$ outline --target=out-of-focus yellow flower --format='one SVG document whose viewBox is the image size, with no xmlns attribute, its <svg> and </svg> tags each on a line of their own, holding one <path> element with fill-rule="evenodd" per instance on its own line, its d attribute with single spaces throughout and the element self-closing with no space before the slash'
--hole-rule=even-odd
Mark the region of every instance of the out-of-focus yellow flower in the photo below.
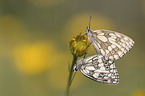
<svg viewBox="0 0 145 96">
<path fill-rule="evenodd" d="M 27 1 L 38 7 L 43 8 L 44 8 L 57 5 L 58 4 L 62 3 L 66 0 L 29 0 Z"/>
<path fill-rule="evenodd" d="M 33 75 L 38 74 L 45 71 L 51 67 L 51 65 L 53 65 L 54 64 L 56 60 L 54 59 L 56 58 L 55 55 L 57 55 L 56 51 L 54 47 L 53 43 L 47 42 L 43 43 L 45 42 L 38 42 L 40 43 L 30 44 L 25 44 L 21 46 L 16 47 L 15 51 L 14 52 L 14 60 L 17 68 L 22 72 L 29 75 Z"/>
<path fill-rule="evenodd" d="M 83 35 L 80 34 L 78 35 L 71 40 L 70 39 L 69 44 L 70 50 L 73 55 L 80 56 L 84 55 L 87 51 L 90 45 L 90 41 L 88 41 L 88 36 L 87 36 L 83 34 Z"/>
<path fill-rule="evenodd" d="M 134 92 L 132 96 L 145 96 L 145 91 L 141 90 L 136 90 L 138 91 Z"/>
</svg>

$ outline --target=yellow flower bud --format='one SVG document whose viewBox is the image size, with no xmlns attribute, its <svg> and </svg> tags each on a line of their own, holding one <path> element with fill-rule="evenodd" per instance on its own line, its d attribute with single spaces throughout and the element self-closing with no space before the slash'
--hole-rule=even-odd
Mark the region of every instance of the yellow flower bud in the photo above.
<svg viewBox="0 0 145 96">
<path fill-rule="evenodd" d="M 74 55 L 79 56 L 83 56 L 87 51 L 90 45 L 90 41 L 88 41 L 88 36 L 84 35 L 85 34 L 82 35 L 80 34 L 75 37 L 73 37 L 73 39 L 69 41 L 69 45 L 71 53 Z"/>
</svg>

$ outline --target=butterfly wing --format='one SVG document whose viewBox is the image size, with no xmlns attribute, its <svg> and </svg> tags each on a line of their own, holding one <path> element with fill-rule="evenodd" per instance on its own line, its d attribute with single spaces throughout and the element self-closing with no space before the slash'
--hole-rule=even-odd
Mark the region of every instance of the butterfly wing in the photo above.
<svg viewBox="0 0 145 96">
<path fill-rule="evenodd" d="M 78 60 L 79 64 L 77 63 L 79 66 L 79 70 L 87 77 L 95 81 L 108 84 L 118 84 L 119 82 L 119 77 L 118 72 L 115 66 L 115 64 L 113 60 L 105 60 L 103 56 L 99 55 L 96 55 L 89 57 L 85 59 L 82 59 Z"/>
<path fill-rule="evenodd" d="M 105 59 L 109 59 L 116 60 L 120 58 L 124 55 L 133 47 L 134 43 L 134 41 L 130 38 L 129 37 L 117 32 L 106 30 L 96 30 L 94 31 L 90 30 L 90 35 L 89 33 L 88 37 L 91 41 L 92 42 L 94 47 L 97 52 L 105 57 L 107 58 Z"/>
</svg>

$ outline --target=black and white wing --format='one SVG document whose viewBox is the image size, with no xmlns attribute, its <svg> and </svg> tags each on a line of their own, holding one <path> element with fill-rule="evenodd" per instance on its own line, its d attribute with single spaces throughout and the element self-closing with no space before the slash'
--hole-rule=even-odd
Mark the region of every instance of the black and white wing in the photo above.
<svg viewBox="0 0 145 96">
<path fill-rule="evenodd" d="M 85 58 L 87 59 L 82 58 L 79 60 L 77 62 L 76 66 L 74 68 L 75 71 L 80 71 L 87 77 L 95 81 L 108 84 L 118 84 L 119 82 L 119 75 L 117 69 L 116 69 L 114 61 L 109 59 L 108 60 L 104 60 L 106 59 L 101 55 L 95 55 L 93 56 Z"/>
<path fill-rule="evenodd" d="M 124 55 L 133 47 L 134 43 L 134 41 L 130 38 L 129 37 L 117 32 L 106 30 L 96 30 L 94 31 L 89 29 L 88 31 L 88 28 L 86 32 L 88 36 L 88 39 L 92 42 L 95 49 L 98 53 L 99 54 L 103 55 L 106 59 L 109 59 L 116 60 L 120 58 Z"/>
</svg>

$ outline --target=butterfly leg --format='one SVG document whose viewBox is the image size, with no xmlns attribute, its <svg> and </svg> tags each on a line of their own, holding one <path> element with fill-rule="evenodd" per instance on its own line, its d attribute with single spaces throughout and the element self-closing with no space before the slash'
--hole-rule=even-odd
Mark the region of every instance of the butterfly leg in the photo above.
<svg viewBox="0 0 145 96">
<path fill-rule="evenodd" d="M 86 51 L 84 54 L 84 57 L 82 58 L 85 58 L 87 53 Z"/>
</svg>

